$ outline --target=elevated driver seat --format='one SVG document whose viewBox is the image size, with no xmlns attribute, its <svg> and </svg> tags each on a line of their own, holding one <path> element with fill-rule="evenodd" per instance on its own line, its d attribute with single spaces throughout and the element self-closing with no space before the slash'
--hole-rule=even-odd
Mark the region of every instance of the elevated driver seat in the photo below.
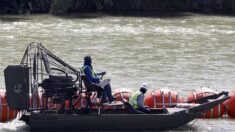
<svg viewBox="0 0 235 132">
<path fill-rule="evenodd" d="M 92 83 L 86 75 L 81 75 L 81 79 L 84 85 L 86 97 L 86 108 L 91 108 L 92 102 L 91 103 L 91 98 L 90 98 L 92 94 L 92 92 L 97 92 L 97 98 L 101 98 L 103 90 L 103 88 L 97 83 Z"/>
</svg>

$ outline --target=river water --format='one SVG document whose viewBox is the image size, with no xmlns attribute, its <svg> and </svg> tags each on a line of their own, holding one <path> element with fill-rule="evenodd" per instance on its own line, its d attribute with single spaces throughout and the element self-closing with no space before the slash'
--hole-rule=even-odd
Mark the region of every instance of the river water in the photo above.
<svg viewBox="0 0 235 132">
<path fill-rule="evenodd" d="M 102 14 L 84 14 L 79 17 L 75 15 L 63 17 L 64 16 L 38 15 L 14 16 L 0 16 L 0 88 L 5 89 L 3 71 L 7 65 L 15 64 L 19 64 L 28 43 L 33 42 L 40 42 L 56 55 L 64 60 L 68 63 L 77 68 L 81 67 L 84 55 L 92 55 L 94 66 L 95 71 L 107 71 L 106 77 L 112 79 L 112 88 L 127 88 L 135 90 L 139 87 L 142 82 L 148 82 L 151 89 L 163 88 L 167 87 L 177 92 L 182 96 L 186 97 L 190 90 L 206 86 L 219 91 L 225 90 L 228 91 L 233 91 L 235 86 L 235 50 L 235 17 L 192 14 L 188 13 L 181 14 L 170 14 L 154 16 L 110 16 Z M 200 119 L 176 130 L 177 131 L 235 131 L 235 120 L 227 118 L 206 120 Z M 24 132 L 29 130 L 28 126 L 17 120 L 7 123 L 0 123 L 0 131 L 9 132 Z"/>
</svg>

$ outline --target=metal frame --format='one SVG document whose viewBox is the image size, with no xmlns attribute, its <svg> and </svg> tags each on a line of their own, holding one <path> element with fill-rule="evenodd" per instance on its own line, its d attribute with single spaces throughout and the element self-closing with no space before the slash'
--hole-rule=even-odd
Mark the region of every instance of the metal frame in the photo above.
<svg viewBox="0 0 235 132">
<path fill-rule="evenodd" d="M 40 43 L 33 42 L 29 44 L 28 44 L 27 48 L 24 54 L 20 64 L 23 66 L 28 66 L 30 69 L 30 81 L 29 79 L 30 85 L 29 83 L 30 89 L 30 93 L 32 97 L 32 103 L 30 107 L 30 111 L 41 110 L 42 110 L 42 103 L 39 105 L 41 105 L 38 109 L 38 104 L 39 98 L 38 94 L 44 90 L 40 91 L 39 90 L 39 84 L 42 80 L 50 75 L 55 74 L 63 74 L 70 75 L 74 78 L 77 78 L 73 80 L 78 88 L 79 93 L 81 93 L 82 89 L 82 84 L 80 74 L 81 76 L 81 71 L 80 69 L 78 70 L 73 67 L 65 62 L 48 50 Z M 55 70 L 56 68 L 57 72 L 51 72 Z M 59 70 L 61 72 L 59 73 L 58 72 Z"/>
</svg>

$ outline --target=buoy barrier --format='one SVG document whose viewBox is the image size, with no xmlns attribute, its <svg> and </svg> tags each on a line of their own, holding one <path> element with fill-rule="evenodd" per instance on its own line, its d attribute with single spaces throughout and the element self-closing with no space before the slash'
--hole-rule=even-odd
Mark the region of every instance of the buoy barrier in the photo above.
<svg viewBox="0 0 235 132">
<path fill-rule="evenodd" d="M 113 95 L 114 95 L 116 101 L 121 101 L 125 99 L 126 101 L 130 101 L 129 100 L 131 96 L 131 90 L 125 88 L 121 88 L 119 89 L 114 89 Z"/>
<path fill-rule="evenodd" d="M 232 118 L 235 118 L 235 91 L 231 92 L 229 95 L 231 98 L 227 101 L 226 101 L 225 105 L 226 104 L 227 115 Z"/>
<path fill-rule="evenodd" d="M 154 90 L 149 92 L 148 91 L 145 97 L 145 105 L 149 106 L 151 108 L 167 108 L 177 104 L 178 103 L 182 103 L 183 99 L 181 96 L 179 99 L 179 95 L 176 92 L 169 89 L 156 89 L 158 90 Z"/>
<path fill-rule="evenodd" d="M 84 93 L 80 93 L 82 94 L 77 94 L 78 97 L 75 99 L 73 99 L 72 104 L 73 102 L 72 106 L 73 105 L 75 109 L 85 108 L 86 106 L 86 94 Z M 53 97 L 45 98 L 44 96 L 42 100 L 43 104 L 42 105 L 44 109 L 46 108 L 50 110 L 58 110 L 60 109 L 62 105 L 61 104 L 57 104 L 53 103 Z M 94 92 L 93 91 L 91 97 L 90 95 L 91 103 L 93 104 L 97 104 L 99 101 L 98 97 L 97 99 L 96 97 L 96 93 Z M 65 110 L 66 110 L 70 108 L 70 102 L 69 100 L 65 100 L 65 108 L 64 106 Z M 93 105 L 92 108 L 97 108 L 97 105 Z"/>
<path fill-rule="evenodd" d="M 0 92 L 0 122 L 7 122 L 12 120 L 16 118 L 18 112 L 16 110 L 12 110 L 8 107 L 7 102 L 5 96 L 5 92 Z"/>
<path fill-rule="evenodd" d="M 80 108 L 85 108 L 86 106 L 86 102 L 87 104 L 86 99 L 86 94 L 84 93 L 80 93 L 82 94 L 78 95 L 78 97 L 76 101 L 76 106 L 74 107 L 79 109 Z M 92 95 L 90 97 L 91 103 L 93 104 L 97 104 L 101 101 L 96 97 L 97 95 L 97 93 L 96 92 L 92 92 Z M 97 109 L 99 107 L 96 105 L 92 105 L 93 110 L 94 109 Z"/>
<path fill-rule="evenodd" d="M 128 101 L 129 101 L 131 94 L 131 90 L 123 88 L 117 88 L 119 89 L 114 89 L 113 92 L 113 96 L 115 97 L 115 101 L 122 101 L 124 99 Z M 78 96 L 76 103 L 76 108 L 82 108 L 86 107 L 86 95 L 87 94 L 84 93 L 80 94 L 80 96 Z M 96 98 L 97 94 L 96 92 L 92 92 L 92 95 L 90 97 L 91 103 L 94 104 L 98 104 L 100 103 L 100 99 Z M 103 106 L 103 109 L 109 109 L 124 108 L 124 106 L 119 107 L 113 106 Z M 96 109 L 101 106 L 98 105 L 92 105 L 93 110 L 94 109 Z"/>
<path fill-rule="evenodd" d="M 128 102 L 129 101 L 131 97 L 131 92 L 133 92 L 129 89 L 125 88 L 116 88 L 118 89 L 114 89 L 113 94 L 115 98 L 115 101 L 121 101 L 126 100 Z M 123 106 L 113 106 L 113 109 L 124 109 L 125 108 L 124 104 Z"/>
<path fill-rule="evenodd" d="M 49 97 L 51 98 L 47 98 L 43 97 L 42 100 L 43 100 L 42 103 L 43 101 L 42 106 L 45 110 L 46 108 L 50 110 L 59 110 L 60 109 L 62 105 L 60 104 L 53 103 L 53 98 Z M 65 100 L 65 108 L 64 106 L 65 110 L 69 109 L 70 105 L 70 104 L 69 100 Z"/>
<path fill-rule="evenodd" d="M 201 98 L 216 94 L 218 93 L 218 92 L 212 89 L 206 87 L 202 87 L 197 89 L 196 89 L 189 93 L 188 97 L 187 95 L 187 101 L 185 102 L 190 102 L 195 103 L 192 101 L 198 100 L 196 99 L 201 99 Z M 219 118 L 223 116 L 225 112 L 225 107 L 224 103 L 222 103 L 217 106 L 216 106 L 210 110 L 204 113 L 203 114 L 201 118 Z"/>
<path fill-rule="evenodd" d="M 180 103 L 185 103 L 185 98 L 181 96 L 178 96 L 177 103 L 177 104 Z"/>
</svg>

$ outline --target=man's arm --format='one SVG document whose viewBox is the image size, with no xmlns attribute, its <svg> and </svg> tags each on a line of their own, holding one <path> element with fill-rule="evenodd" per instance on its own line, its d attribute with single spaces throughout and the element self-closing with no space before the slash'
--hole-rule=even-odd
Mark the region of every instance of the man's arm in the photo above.
<svg viewBox="0 0 235 132">
<path fill-rule="evenodd" d="M 137 104 L 139 108 L 144 108 L 145 107 L 144 102 L 144 96 L 145 95 L 141 94 L 137 97 Z"/>
<path fill-rule="evenodd" d="M 106 74 L 105 70 L 104 72 L 99 73 L 95 73 L 97 74 L 95 75 L 102 76 Z"/>
</svg>

